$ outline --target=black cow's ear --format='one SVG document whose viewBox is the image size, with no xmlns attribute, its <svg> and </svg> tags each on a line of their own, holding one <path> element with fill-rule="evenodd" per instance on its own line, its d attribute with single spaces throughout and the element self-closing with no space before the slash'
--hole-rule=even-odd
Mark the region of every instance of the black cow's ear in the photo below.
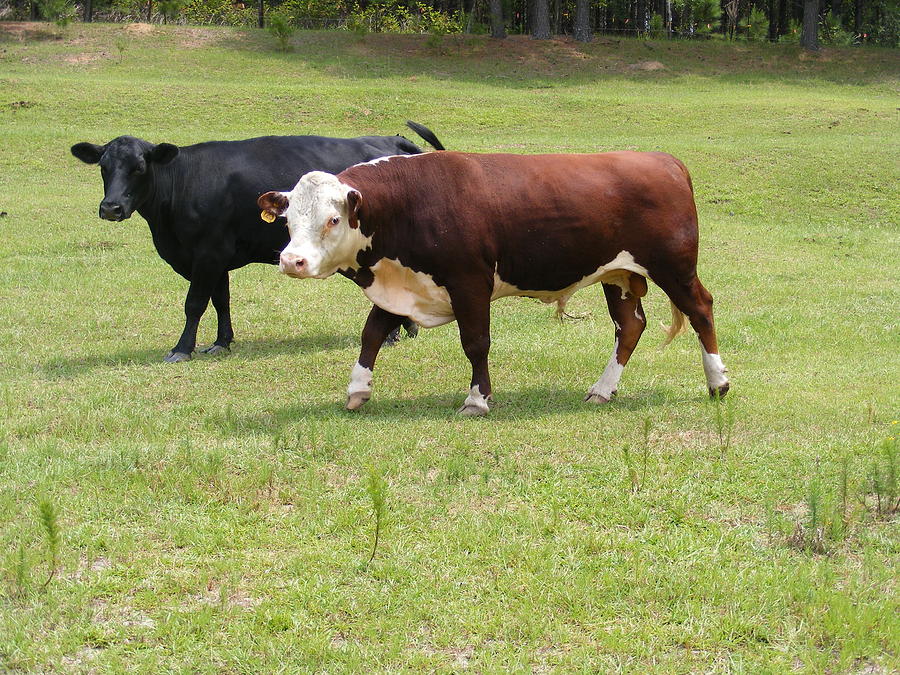
<svg viewBox="0 0 900 675">
<path fill-rule="evenodd" d="M 351 228 L 355 229 L 359 227 L 359 210 L 361 206 L 362 198 L 361 193 L 355 189 L 351 189 L 347 194 L 348 208 L 348 223 Z"/>
<path fill-rule="evenodd" d="M 165 164 L 173 160 L 179 154 L 179 148 L 175 145 L 167 143 L 160 143 L 153 147 L 148 154 L 148 160 L 161 164 Z"/>
<path fill-rule="evenodd" d="M 106 147 L 86 142 L 74 144 L 71 148 L 72 155 L 84 162 L 90 164 L 94 164 L 98 163 Z"/>
</svg>

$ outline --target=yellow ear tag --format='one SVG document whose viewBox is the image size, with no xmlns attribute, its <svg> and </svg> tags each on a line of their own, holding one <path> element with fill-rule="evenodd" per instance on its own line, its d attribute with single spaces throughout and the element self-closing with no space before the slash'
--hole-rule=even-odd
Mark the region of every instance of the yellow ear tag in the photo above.
<svg viewBox="0 0 900 675">
<path fill-rule="evenodd" d="M 267 211 L 263 210 L 260 215 L 263 220 L 269 223 L 276 221 L 276 216 Z"/>
</svg>

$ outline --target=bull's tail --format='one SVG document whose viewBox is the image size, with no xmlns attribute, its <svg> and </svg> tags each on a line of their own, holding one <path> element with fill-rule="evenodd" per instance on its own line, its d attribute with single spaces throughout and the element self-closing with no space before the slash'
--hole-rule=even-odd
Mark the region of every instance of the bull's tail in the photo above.
<svg viewBox="0 0 900 675">
<path fill-rule="evenodd" d="M 670 300 L 670 305 L 672 316 L 672 322 L 670 326 L 663 325 L 666 337 L 662 346 L 664 347 L 669 344 L 672 340 L 686 331 L 688 323 L 686 315 L 680 310 Z"/>
<path fill-rule="evenodd" d="M 437 150 L 445 150 L 445 148 L 432 131 L 425 126 L 412 121 L 407 121 L 406 125 L 423 139 Z"/>
</svg>

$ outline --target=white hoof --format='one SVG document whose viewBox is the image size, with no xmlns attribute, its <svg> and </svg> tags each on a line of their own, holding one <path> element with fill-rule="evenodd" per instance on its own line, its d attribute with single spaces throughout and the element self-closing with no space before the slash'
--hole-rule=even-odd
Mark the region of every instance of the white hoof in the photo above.
<svg viewBox="0 0 900 675">
<path fill-rule="evenodd" d="M 484 416 L 488 414 L 489 410 L 488 406 L 481 407 L 476 405 L 465 405 L 458 410 L 458 414 L 465 416 Z"/>
<path fill-rule="evenodd" d="M 488 413 L 489 409 L 486 397 L 481 395 L 480 389 L 477 385 L 472 387 L 462 407 L 457 413 L 467 416 L 482 416 Z"/>
<path fill-rule="evenodd" d="M 346 409 L 349 410 L 356 410 L 363 406 L 370 398 L 370 394 L 367 392 L 355 392 L 347 396 Z"/>
</svg>

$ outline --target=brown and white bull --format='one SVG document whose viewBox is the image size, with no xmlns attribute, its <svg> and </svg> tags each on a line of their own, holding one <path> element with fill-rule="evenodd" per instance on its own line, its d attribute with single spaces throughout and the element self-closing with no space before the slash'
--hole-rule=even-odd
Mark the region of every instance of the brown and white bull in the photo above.
<svg viewBox="0 0 900 675">
<path fill-rule="evenodd" d="M 462 346 L 472 366 L 471 386 L 461 414 L 487 414 L 491 388 L 487 359 L 490 345 L 490 301 L 507 296 L 526 296 L 563 304 L 577 289 L 601 282 L 615 328 L 615 349 L 600 378 L 589 389 L 585 401 L 607 403 L 616 392 L 620 376 L 647 323 L 641 304 L 650 277 L 671 300 L 673 321 L 667 332 L 667 342 L 685 329 L 684 314 L 698 334 L 709 393 L 724 395 L 730 386 L 718 349 L 712 314 L 712 297 L 697 277 L 698 226 L 691 181 L 685 165 L 664 153 L 619 152 L 578 155 L 522 155 L 437 152 L 422 155 L 390 157 L 351 167 L 337 175 L 314 171 L 303 176 L 291 192 L 267 192 L 257 202 L 267 215 L 286 216 L 291 238 L 280 259 L 280 271 L 297 278 L 325 278 L 337 272 L 355 281 L 374 305 L 363 328 L 361 354 L 352 371 L 346 408 L 357 409 L 370 398 L 373 368 L 381 343 L 405 316 L 428 328 L 457 320 Z"/>
</svg>

